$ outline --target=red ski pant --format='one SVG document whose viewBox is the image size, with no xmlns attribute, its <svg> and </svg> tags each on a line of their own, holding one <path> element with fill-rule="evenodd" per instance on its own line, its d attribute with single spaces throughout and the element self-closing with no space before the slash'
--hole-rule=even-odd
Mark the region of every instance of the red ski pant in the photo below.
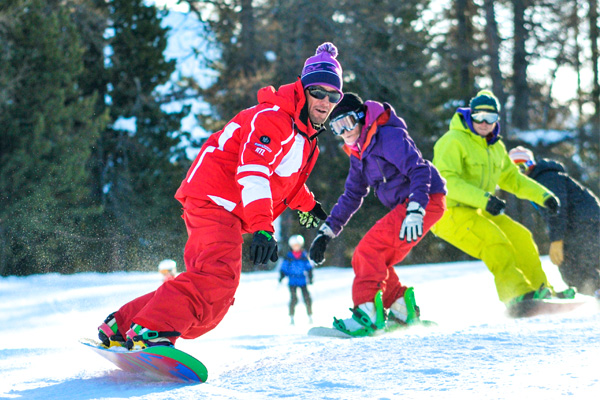
<svg viewBox="0 0 600 400">
<path fill-rule="evenodd" d="M 353 254 L 352 263 L 355 274 L 352 290 L 353 301 L 355 306 L 368 302 L 373 302 L 375 295 L 381 289 L 383 293 L 383 304 L 385 308 L 389 308 L 395 300 L 403 296 L 406 289 L 400 282 L 393 266 L 403 260 L 410 251 L 425 235 L 436 222 L 442 217 L 446 207 L 445 195 L 441 194 L 431 194 L 423 222 L 423 236 L 416 241 L 408 242 L 399 238 L 400 230 L 406 215 L 406 205 L 400 204 L 376 223 L 366 234 L 357 246 Z"/>
<path fill-rule="evenodd" d="M 125 335 L 132 322 L 154 331 L 178 331 L 184 339 L 193 339 L 215 328 L 223 318 L 234 301 L 234 295 L 239 283 L 241 271 L 242 243 L 242 221 L 222 208 L 207 201 L 188 198 L 185 203 L 183 216 L 189 236 L 184 251 L 185 271 L 172 280 L 165 282 L 155 291 L 142 296 L 122 306 L 116 314 L 116 320 L 121 334 Z"/>
</svg>

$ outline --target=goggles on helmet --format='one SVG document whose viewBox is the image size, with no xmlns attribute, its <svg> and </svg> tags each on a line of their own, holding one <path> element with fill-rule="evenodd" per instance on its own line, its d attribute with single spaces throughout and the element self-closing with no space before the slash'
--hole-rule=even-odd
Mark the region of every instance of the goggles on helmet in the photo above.
<svg viewBox="0 0 600 400">
<path fill-rule="evenodd" d="M 353 130 L 357 125 L 362 117 L 363 119 L 365 115 L 363 111 L 361 112 L 351 111 L 340 115 L 330 121 L 329 125 L 334 135 L 338 136 L 343 134 L 344 132 Z"/>
<path fill-rule="evenodd" d="M 517 164 L 517 166 L 521 172 L 525 172 L 532 168 L 534 164 L 534 162 L 530 160 L 523 162 Z"/>
<path fill-rule="evenodd" d="M 500 116 L 496 113 L 484 112 L 479 112 L 471 115 L 472 120 L 476 123 L 481 123 L 485 122 L 488 124 L 492 124 L 498 121 Z"/>
</svg>

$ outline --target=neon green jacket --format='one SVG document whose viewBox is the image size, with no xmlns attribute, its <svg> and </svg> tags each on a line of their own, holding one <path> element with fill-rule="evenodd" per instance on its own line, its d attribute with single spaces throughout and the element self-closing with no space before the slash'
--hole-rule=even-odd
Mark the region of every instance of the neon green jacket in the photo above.
<svg viewBox="0 0 600 400">
<path fill-rule="evenodd" d="M 496 140 L 488 144 L 487 140 L 473 132 L 470 127 L 470 109 L 459 109 L 452 118 L 449 129 L 435 144 L 433 162 L 446 182 L 448 192 L 447 197 L 447 207 L 468 206 L 485 210 L 490 194 L 494 194 L 497 185 L 503 190 L 512 193 L 520 198 L 532 201 L 542 206 L 546 198 L 553 195 L 550 190 L 522 174 L 508 156 L 505 146 L 501 140 Z M 498 133 L 498 127 L 495 132 L 496 137 Z"/>
</svg>

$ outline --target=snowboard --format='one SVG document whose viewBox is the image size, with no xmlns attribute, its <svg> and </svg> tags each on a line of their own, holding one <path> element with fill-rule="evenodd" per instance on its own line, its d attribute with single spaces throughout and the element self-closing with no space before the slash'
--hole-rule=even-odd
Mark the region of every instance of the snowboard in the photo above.
<svg viewBox="0 0 600 400">
<path fill-rule="evenodd" d="M 513 304 L 507 307 L 507 314 L 513 318 L 526 318 L 546 314 L 553 314 L 569 312 L 577 308 L 586 302 L 574 299 L 527 299 Z"/>
<path fill-rule="evenodd" d="M 312 328 L 308 331 L 308 335 L 310 336 L 331 337 L 347 339 L 366 337 L 366 336 L 352 336 L 336 329 L 329 327 L 318 326 Z M 412 328 L 421 327 L 430 327 L 437 326 L 437 323 L 427 320 L 421 320 L 420 323 L 413 324 L 409 325 L 398 325 L 392 328 L 386 328 L 377 330 L 372 334 L 367 337 L 371 337 L 378 336 L 393 332 L 400 331 L 404 331 L 408 330 Z"/>
<path fill-rule="evenodd" d="M 140 350 L 135 350 L 129 351 L 122 347 L 118 347 L 106 348 L 99 342 L 89 339 L 83 339 L 79 342 L 88 347 L 101 356 L 110 361 L 122 370 L 128 372 L 138 374 L 142 374 L 156 380 L 168 380 L 189 383 L 202 383 L 206 381 L 208 373 L 206 368 L 200 361 L 188 354 L 173 347 L 165 346 L 155 346 Z"/>
</svg>

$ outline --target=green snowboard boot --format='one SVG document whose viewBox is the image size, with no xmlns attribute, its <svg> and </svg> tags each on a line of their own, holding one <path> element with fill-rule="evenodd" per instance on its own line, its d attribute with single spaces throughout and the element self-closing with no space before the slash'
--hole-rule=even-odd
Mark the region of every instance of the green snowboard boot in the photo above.
<svg viewBox="0 0 600 400">
<path fill-rule="evenodd" d="M 364 303 L 349 310 L 353 313 L 351 318 L 345 319 L 338 319 L 334 317 L 333 327 L 338 330 L 352 336 L 358 337 L 371 335 L 376 331 L 385 328 L 385 315 L 382 298 L 382 292 L 381 290 L 376 293 L 373 302 Z"/>
<path fill-rule="evenodd" d="M 516 297 L 509 301 L 508 306 L 514 305 L 516 303 L 520 302 L 524 300 L 550 299 L 552 297 L 552 293 L 551 289 L 542 284 L 539 289 L 524 294 Z"/>
<path fill-rule="evenodd" d="M 399 326 L 411 325 L 420 323 L 420 310 L 416 303 L 413 287 L 410 287 L 405 290 L 404 296 L 396 300 L 389 309 L 387 321 L 387 329 Z"/>
</svg>

